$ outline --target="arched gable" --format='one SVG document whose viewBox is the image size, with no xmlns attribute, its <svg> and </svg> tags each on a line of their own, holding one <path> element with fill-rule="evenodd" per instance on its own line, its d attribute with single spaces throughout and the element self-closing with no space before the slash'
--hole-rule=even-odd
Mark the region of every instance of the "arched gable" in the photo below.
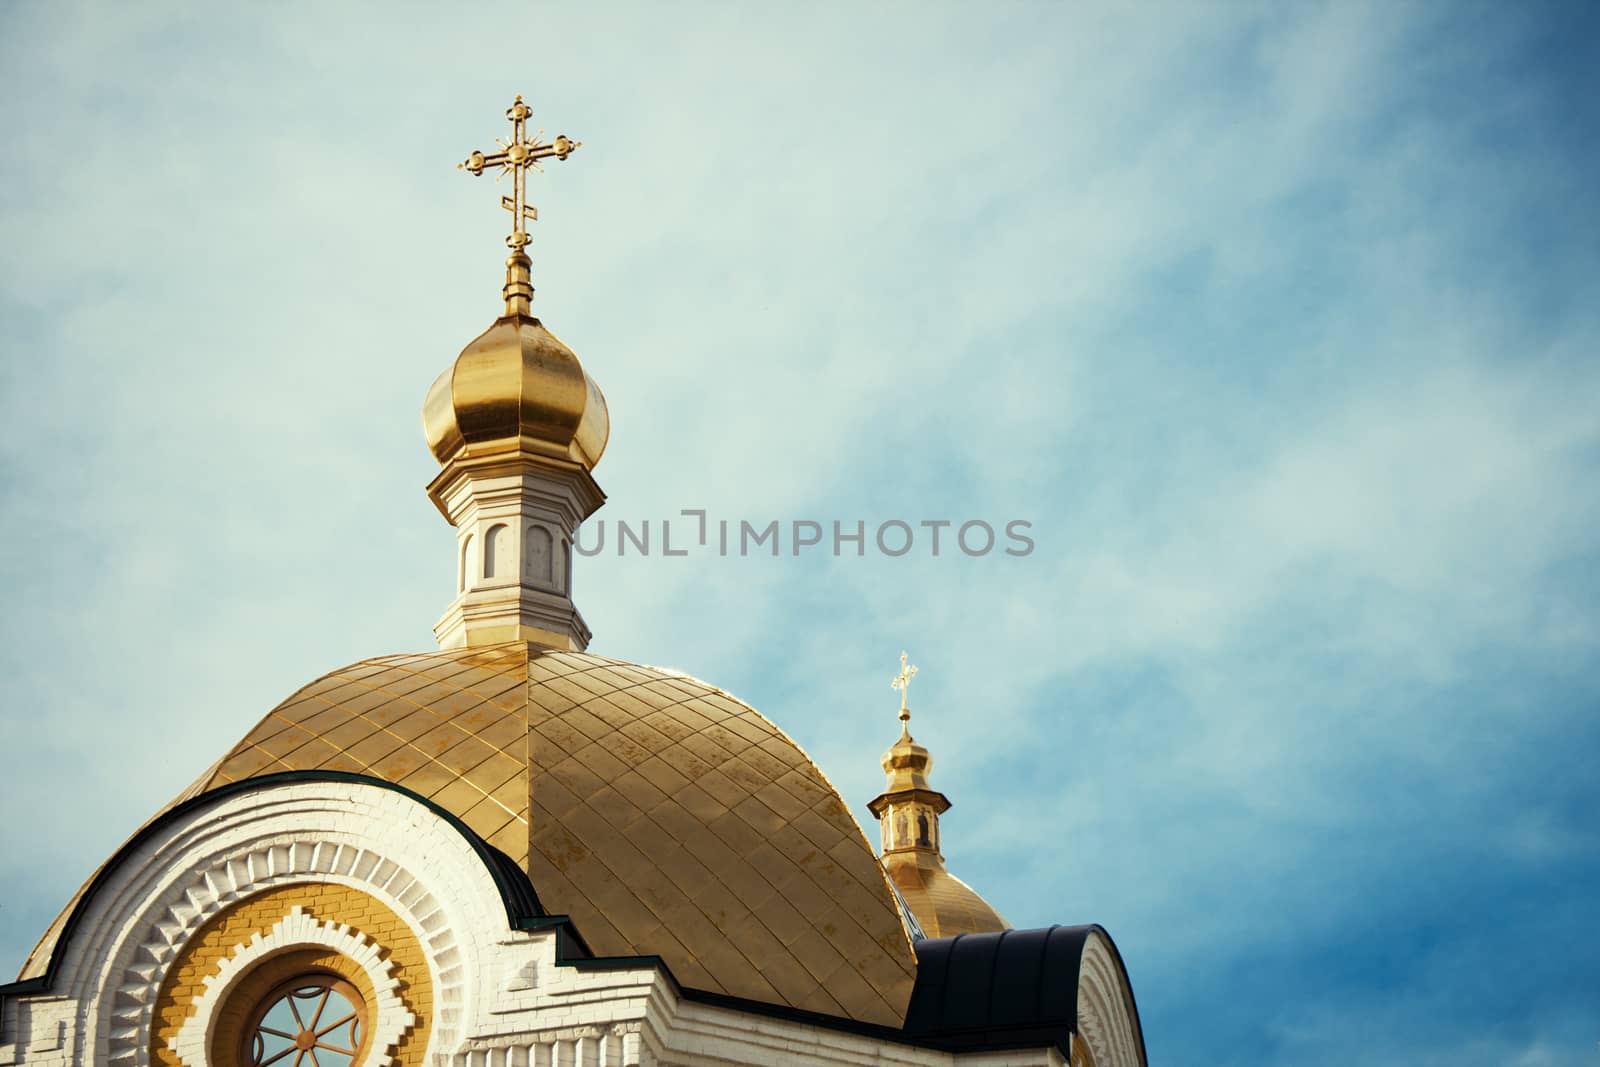
<svg viewBox="0 0 1600 1067">
<path fill-rule="evenodd" d="M 905 1027 L 906 1034 L 928 1044 L 952 1050 L 1024 1048 L 1054 1045 L 1070 1059 L 1075 1036 L 1089 1047 L 1095 1067 L 1147 1067 L 1142 1031 L 1127 971 L 1109 935 L 1098 924 L 963 935 L 917 941 L 918 972 Z"/>
<path fill-rule="evenodd" d="M 38 978 L 0 988 L 0 997 L 42 993 L 79 1009 L 57 1021 L 42 1002 L 30 1029 L 56 1028 L 73 1061 L 133 1065 L 145 1062 L 154 1005 L 168 966 L 196 933 L 225 910 L 264 891 L 298 884 L 344 886 L 372 896 L 410 925 L 434 974 L 435 1046 L 450 1047 L 452 1025 L 476 996 L 475 936 L 541 926 L 541 910 L 531 885 L 515 863 L 483 842 L 451 813 L 391 783 L 335 772 L 280 774 L 225 786 L 179 804 L 140 830 L 90 881 L 70 911 L 45 971 Z"/>
</svg>

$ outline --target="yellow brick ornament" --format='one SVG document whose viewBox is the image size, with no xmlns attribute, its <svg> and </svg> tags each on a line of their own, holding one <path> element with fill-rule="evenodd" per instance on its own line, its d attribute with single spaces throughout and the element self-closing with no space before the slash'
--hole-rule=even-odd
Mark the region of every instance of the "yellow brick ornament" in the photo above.
<svg viewBox="0 0 1600 1067">
<path fill-rule="evenodd" d="M 214 918 L 190 939 L 167 970 L 153 1013 L 149 1063 L 163 1067 L 192 1067 L 177 1051 L 185 1038 L 193 1043 L 194 1020 L 211 986 L 225 979 L 230 983 L 208 1026 L 212 1050 L 242 1048 L 246 1030 L 266 995 L 297 975 L 311 973 L 334 975 L 350 984 L 369 1009 L 384 1002 L 386 990 L 377 989 L 371 975 L 380 973 L 399 1005 L 388 1010 L 410 1017 L 387 1062 L 399 1067 L 421 1067 L 430 1036 L 434 986 L 419 940 L 410 927 L 382 902 L 358 890 L 334 883 L 305 883 L 266 890 L 237 903 Z M 264 956 L 258 963 L 247 959 L 250 946 L 285 928 L 292 917 L 325 928 L 324 941 L 348 946 L 344 950 L 313 943 Z M 243 974 L 229 975 L 230 964 L 243 957 L 247 962 Z"/>
</svg>

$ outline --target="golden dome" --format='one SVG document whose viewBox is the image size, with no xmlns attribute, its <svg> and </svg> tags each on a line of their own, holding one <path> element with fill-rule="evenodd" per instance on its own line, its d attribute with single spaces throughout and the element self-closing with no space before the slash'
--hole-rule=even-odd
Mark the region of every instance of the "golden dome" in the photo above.
<svg viewBox="0 0 1600 1067">
<path fill-rule="evenodd" d="M 938 855 L 917 851 L 890 854 L 884 858 L 885 868 L 923 930 L 930 937 L 946 937 L 966 933 L 999 932 L 1011 927 L 975 890 L 947 870 Z"/>
<path fill-rule="evenodd" d="M 596 956 L 660 956 L 685 987 L 887 1026 L 900 1027 L 915 979 L 915 957 L 887 879 L 865 837 L 835 790 L 797 744 L 757 711 L 711 685 L 676 672 L 520 643 L 366 660 L 323 676 L 285 700 L 183 794 L 182 800 L 232 782 L 288 771 L 346 771 L 393 782 L 447 809 L 526 870 L 546 914 L 567 914 Z M 60 928 L 59 920 L 29 960 L 27 972 L 43 970 Z"/>
<path fill-rule="evenodd" d="M 528 280 L 529 259 L 519 251 L 507 259 L 506 314 L 464 348 L 453 364 L 431 385 L 424 403 L 423 420 L 430 449 L 442 465 L 459 456 L 471 457 L 520 451 L 567 460 L 591 470 L 598 463 L 609 436 L 609 418 L 603 394 L 581 365 L 576 355 L 529 312 L 532 287 Z"/>
<path fill-rule="evenodd" d="M 927 777 L 932 765 L 932 758 L 928 750 L 916 742 L 909 734 L 908 728 L 903 728 L 901 737 L 883 756 L 881 762 L 887 777 L 886 794 L 915 789 L 930 790 Z"/>
</svg>

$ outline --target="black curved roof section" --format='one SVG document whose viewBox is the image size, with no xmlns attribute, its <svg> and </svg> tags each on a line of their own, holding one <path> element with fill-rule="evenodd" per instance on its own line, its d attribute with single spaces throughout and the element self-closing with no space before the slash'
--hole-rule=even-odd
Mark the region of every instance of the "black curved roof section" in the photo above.
<svg viewBox="0 0 1600 1067">
<path fill-rule="evenodd" d="M 1077 1003 L 1082 957 L 1090 935 L 1097 933 L 1107 941 L 1123 980 L 1132 995 L 1126 968 L 1108 933 L 1097 924 L 962 935 L 916 942 L 918 969 L 904 1028 L 908 1038 L 953 1051 L 1053 1046 L 1070 1058 L 1070 1037 L 1078 1032 Z M 1141 1063 L 1146 1063 L 1142 1029 L 1135 1003 L 1133 1017 Z"/>
<path fill-rule="evenodd" d="M 488 843 L 451 811 L 408 789 L 380 778 L 348 772 L 315 770 L 282 772 L 249 778 L 212 788 L 176 805 L 145 825 L 101 867 L 79 898 L 63 926 L 42 976 L 0 985 L 0 996 L 42 992 L 51 989 L 64 949 L 97 893 L 130 852 L 162 828 L 182 817 L 234 795 L 291 784 L 310 782 L 354 783 L 374 786 L 401 794 L 423 806 L 448 823 L 471 845 L 496 885 L 512 929 L 536 928 L 546 916 L 527 873 L 508 855 Z"/>
</svg>

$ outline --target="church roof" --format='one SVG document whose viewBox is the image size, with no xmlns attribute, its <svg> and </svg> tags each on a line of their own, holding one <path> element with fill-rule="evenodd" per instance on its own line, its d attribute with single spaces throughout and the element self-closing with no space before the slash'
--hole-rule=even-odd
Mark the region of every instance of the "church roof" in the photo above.
<svg viewBox="0 0 1600 1067">
<path fill-rule="evenodd" d="M 569 915 L 596 956 L 659 955 L 685 987 L 881 1025 L 900 1026 L 915 978 L 915 957 L 884 872 L 838 793 L 799 747 L 760 713 L 711 685 L 676 672 L 521 643 L 366 660 L 330 673 L 287 698 L 179 799 L 254 777 L 299 770 L 346 771 L 388 780 L 440 805 L 527 870 L 545 913 Z M 43 969 L 59 922 L 30 959 L 28 971 Z"/>
<path fill-rule="evenodd" d="M 918 941 L 919 969 L 904 1031 L 932 1045 L 957 1052 L 1055 1045 L 1071 1063 L 1083 1062 L 1073 1048 L 1077 1038 L 1090 1048 L 1089 1062 L 1144 1065 L 1148 1062 L 1136 1003 L 1121 956 L 1105 930 L 1097 925 L 999 931 Z"/>
</svg>

